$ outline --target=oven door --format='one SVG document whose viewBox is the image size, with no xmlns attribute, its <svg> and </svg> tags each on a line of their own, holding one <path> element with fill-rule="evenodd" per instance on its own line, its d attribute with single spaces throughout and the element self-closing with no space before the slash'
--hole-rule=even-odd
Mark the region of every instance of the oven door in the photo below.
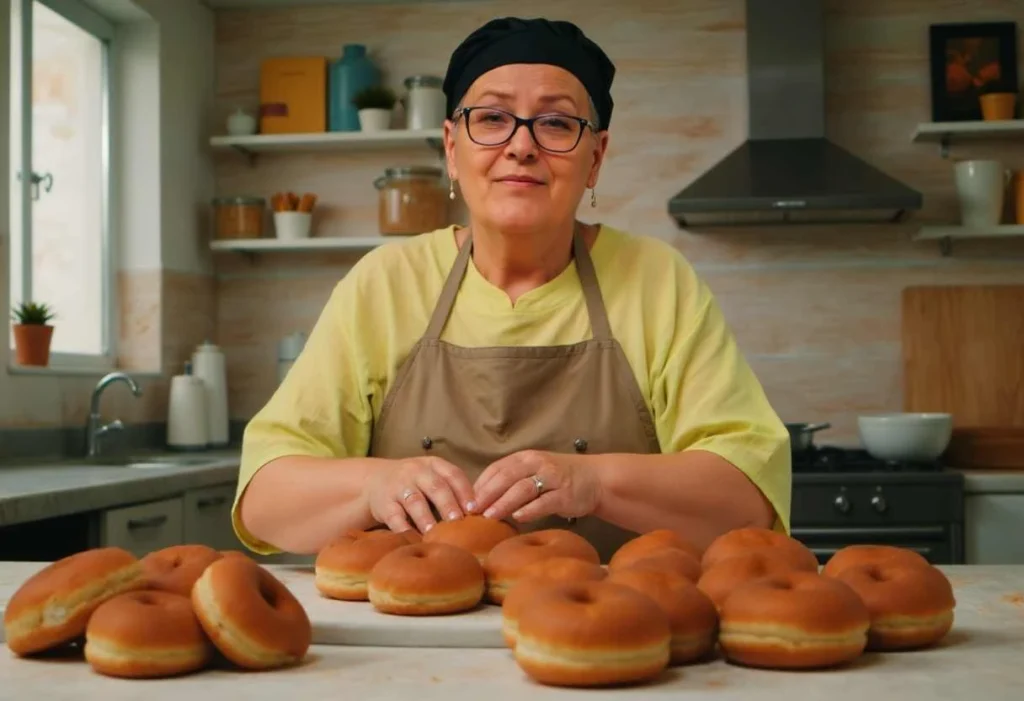
<svg viewBox="0 0 1024 701">
<path fill-rule="evenodd" d="M 933 565 L 962 564 L 962 555 L 958 555 L 957 537 L 951 528 L 942 526 L 912 527 L 889 526 L 884 528 L 856 527 L 825 527 L 821 528 L 801 527 L 792 529 L 791 535 L 810 549 L 818 559 L 820 564 L 825 564 L 835 552 L 849 545 L 864 544 L 889 545 L 914 550 L 923 556 Z"/>
</svg>

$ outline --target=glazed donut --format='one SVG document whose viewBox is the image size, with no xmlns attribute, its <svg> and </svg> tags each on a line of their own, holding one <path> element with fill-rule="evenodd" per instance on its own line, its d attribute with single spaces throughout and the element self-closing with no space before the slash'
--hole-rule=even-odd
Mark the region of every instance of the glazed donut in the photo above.
<svg viewBox="0 0 1024 701">
<path fill-rule="evenodd" d="M 673 548 L 667 548 L 660 550 L 652 550 L 648 552 L 641 552 L 618 559 L 613 558 L 608 567 L 609 571 L 639 568 L 678 573 L 693 582 L 698 581 L 702 573 L 700 562 L 684 550 Z"/>
<path fill-rule="evenodd" d="M 712 566 L 704 571 L 697 582 L 697 587 L 712 600 L 716 607 L 720 609 L 726 598 L 739 586 L 749 581 L 771 575 L 782 574 L 791 571 L 815 571 L 805 566 L 803 569 L 795 566 L 782 550 L 771 548 L 754 550 L 718 561 Z"/>
<path fill-rule="evenodd" d="M 902 564 L 930 566 L 929 561 L 917 552 L 908 548 L 884 545 L 857 544 L 844 547 L 831 556 L 822 569 L 822 573 L 828 576 L 837 576 L 844 568 L 866 564 Z"/>
<path fill-rule="evenodd" d="M 349 533 L 335 540 L 319 552 L 314 563 L 315 574 L 314 583 L 319 592 L 329 598 L 354 601 L 368 601 L 367 583 L 371 570 L 381 558 L 394 550 L 409 545 L 407 538 L 402 534 L 384 530 L 361 533 Z"/>
<path fill-rule="evenodd" d="M 841 581 L 811 572 L 795 570 L 749 581 L 734 590 L 720 609 L 719 645 L 727 660 L 748 666 L 781 669 L 807 669 L 833 667 L 849 662 L 861 655 L 866 646 L 870 615 L 864 603 L 853 589 Z"/>
<path fill-rule="evenodd" d="M 732 530 L 721 535 L 713 541 L 703 555 L 701 562 L 703 570 L 711 568 L 717 562 L 732 556 L 753 550 L 775 549 L 798 570 L 818 571 L 818 562 L 816 556 L 804 545 L 795 539 L 779 532 L 764 528 L 747 527 Z"/>
<path fill-rule="evenodd" d="M 612 571 L 608 578 L 609 582 L 629 587 L 649 597 L 657 603 L 666 614 L 671 633 L 671 664 L 684 664 L 704 658 L 712 651 L 716 643 L 718 624 L 718 614 L 714 604 L 691 580 L 676 572 L 636 568 L 623 568 Z"/>
<path fill-rule="evenodd" d="M 656 529 L 634 538 L 622 545 L 613 555 L 609 563 L 609 568 L 613 565 L 625 565 L 649 554 L 667 549 L 681 550 L 700 562 L 703 553 L 698 547 L 670 529 Z"/>
<path fill-rule="evenodd" d="M 671 634 L 666 614 L 652 599 L 628 587 L 603 581 L 549 584 L 537 590 L 527 606 L 520 611 L 517 641 L 514 651 L 515 660 L 528 676 L 543 684 L 559 686 L 595 687 L 640 682 L 656 677 L 669 664 Z"/>
<path fill-rule="evenodd" d="M 221 553 L 207 546 L 198 544 L 172 546 L 147 554 L 141 560 L 147 588 L 179 594 L 186 597 L 190 596 L 192 587 L 209 564 L 223 557 Z"/>
<path fill-rule="evenodd" d="M 495 546 L 488 555 L 483 564 L 487 579 L 486 599 L 495 604 L 501 604 L 506 594 L 521 574 L 523 568 L 534 562 L 552 557 L 569 557 L 600 565 L 600 557 L 594 546 L 583 537 L 569 530 L 554 528 L 521 534 L 505 540 Z"/>
<path fill-rule="evenodd" d="M 455 613 L 471 609 L 480 603 L 485 589 L 484 569 L 474 556 L 461 548 L 443 543 L 423 543 L 397 548 L 380 559 L 371 571 L 368 583 L 368 598 L 375 609 L 383 613 L 402 615 L 434 615 Z"/>
<path fill-rule="evenodd" d="M 509 648 L 514 648 L 518 627 L 518 617 L 521 607 L 533 597 L 536 587 L 554 583 L 568 583 L 582 581 L 600 581 L 606 578 L 608 573 L 602 566 L 579 559 L 564 557 L 552 557 L 532 563 L 523 568 L 518 579 L 505 596 L 502 605 L 502 629 L 504 641 Z"/>
<path fill-rule="evenodd" d="M 130 678 L 152 678 L 173 676 L 198 671 L 211 660 L 213 649 L 194 612 L 190 599 L 183 595 L 161 590 L 128 592 L 108 600 L 98 607 L 89 620 L 85 634 L 84 657 L 94 670 L 102 675 Z"/>
<path fill-rule="evenodd" d="M 89 618 L 99 605 L 118 594 L 144 586 L 142 566 L 134 555 L 119 547 L 105 547 L 79 552 L 51 563 L 26 580 L 14 593 L 7 604 L 4 614 L 4 629 L 7 645 L 15 655 L 25 656 L 64 644 L 83 635 Z"/>
<path fill-rule="evenodd" d="M 518 531 L 507 522 L 477 515 L 469 515 L 457 520 L 439 522 L 421 537 L 423 543 L 446 543 L 466 550 L 483 562 L 490 550 L 499 543 L 517 535 Z"/>
<path fill-rule="evenodd" d="M 869 650 L 902 650 L 931 646 L 943 638 L 953 625 L 955 599 L 951 583 L 938 568 L 930 565 L 908 564 L 891 560 L 880 564 L 853 565 L 844 568 L 834 577 L 850 586 L 865 603 L 871 619 L 867 646 Z"/>
<path fill-rule="evenodd" d="M 191 601 L 200 623 L 214 645 L 227 659 L 241 667 L 249 669 L 272 669 L 294 664 L 303 659 L 311 643 L 312 627 L 305 610 L 287 587 L 265 569 L 248 558 L 227 557 L 216 561 L 208 566 L 192 590 Z"/>
</svg>

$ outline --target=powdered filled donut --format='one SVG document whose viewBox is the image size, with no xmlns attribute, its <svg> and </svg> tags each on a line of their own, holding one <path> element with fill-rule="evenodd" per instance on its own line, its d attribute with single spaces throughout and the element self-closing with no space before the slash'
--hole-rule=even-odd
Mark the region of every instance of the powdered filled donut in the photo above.
<svg viewBox="0 0 1024 701">
<path fill-rule="evenodd" d="M 768 548 L 754 550 L 718 561 L 712 566 L 704 571 L 697 583 L 698 588 L 712 600 L 719 609 L 731 592 L 746 582 L 766 576 L 781 574 L 791 571 L 814 571 L 806 566 L 801 570 L 779 549 Z"/>
<path fill-rule="evenodd" d="M 666 548 L 659 550 L 652 549 L 648 552 L 639 552 L 634 556 L 630 556 L 611 561 L 608 567 L 609 571 L 639 568 L 673 572 L 681 575 L 693 582 L 698 581 L 702 573 L 700 562 L 684 550 L 673 548 Z"/>
<path fill-rule="evenodd" d="M 559 686 L 593 687 L 641 682 L 658 676 L 669 664 L 671 634 L 666 615 L 652 599 L 628 587 L 603 581 L 547 584 L 539 590 L 519 615 L 519 626 L 514 655 L 517 663 L 529 676 L 540 683 Z"/>
<path fill-rule="evenodd" d="M 4 613 L 4 626 L 7 645 L 16 655 L 25 656 L 61 645 L 79 637 L 84 633 L 89 618 L 99 605 L 118 594 L 144 586 L 142 566 L 134 555 L 121 548 L 107 547 L 88 550 L 68 556 L 46 566 L 23 583 L 10 598 Z"/>
<path fill-rule="evenodd" d="M 671 632 L 671 664 L 684 664 L 704 658 L 713 650 L 717 638 L 718 614 L 714 604 L 693 582 L 684 576 L 673 571 L 636 568 L 621 568 L 611 572 L 607 581 L 626 586 L 648 596 L 658 604 L 666 614 Z"/>
<path fill-rule="evenodd" d="M 599 565 L 579 559 L 563 557 L 553 557 L 535 562 L 523 568 L 519 578 L 505 596 L 502 605 L 502 625 L 503 639 L 508 647 L 514 648 L 518 627 L 518 618 L 521 607 L 528 604 L 538 587 L 554 583 L 568 583 L 584 581 L 601 581 L 607 577 L 607 571 Z"/>
<path fill-rule="evenodd" d="M 842 581 L 807 571 L 792 571 L 753 580 L 737 587 L 720 608 L 720 647 L 727 660 L 749 666 L 782 669 L 803 669 L 832 667 L 852 661 L 864 652 L 870 621 L 869 612 L 857 593 Z"/>
<path fill-rule="evenodd" d="M 191 598 L 193 607 L 202 627 L 213 643 L 227 659 L 244 668 L 253 669 L 273 669 L 295 664 L 303 659 L 311 643 L 312 633 L 311 623 L 304 609 L 287 587 L 262 567 L 247 558 L 222 558 L 208 566 L 193 588 Z"/>
<path fill-rule="evenodd" d="M 842 548 L 832 555 L 822 568 L 822 573 L 828 576 L 835 576 L 847 567 L 867 564 L 876 565 L 894 563 L 927 566 L 931 565 L 927 559 L 914 550 L 888 545 L 856 544 Z"/>
<path fill-rule="evenodd" d="M 469 515 L 460 519 L 439 522 L 430 530 L 422 536 L 422 543 L 445 543 L 467 550 L 482 563 L 494 546 L 503 541 L 518 535 L 518 531 L 507 522 L 477 515 Z"/>
<path fill-rule="evenodd" d="M 939 569 L 931 565 L 909 564 L 894 559 L 878 564 L 851 565 L 843 569 L 834 577 L 850 586 L 864 602 L 870 614 L 871 620 L 868 636 L 868 650 L 897 650 L 921 648 L 933 645 L 942 639 L 953 626 L 955 599 L 951 583 Z"/>
<path fill-rule="evenodd" d="M 190 599 L 182 595 L 161 590 L 128 592 L 110 599 L 99 606 L 90 618 L 86 630 L 85 659 L 96 672 L 109 676 L 131 678 L 153 678 L 174 676 L 198 671 L 207 665 L 212 656 L 213 649 L 194 612 Z"/>
<path fill-rule="evenodd" d="M 484 567 L 487 579 L 487 600 L 496 604 L 501 604 L 506 594 L 521 574 L 523 569 L 534 562 L 553 557 L 568 557 L 582 560 L 596 565 L 600 565 L 600 556 L 592 544 L 580 535 L 564 529 L 546 529 L 518 535 L 500 542 L 490 552 L 484 562 Z"/>
<path fill-rule="evenodd" d="M 467 551 L 447 543 L 423 543 L 402 546 L 387 554 L 373 567 L 368 582 L 368 598 L 375 609 L 383 613 L 402 615 L 430 615 L 449 614 L 468 610 L 480 603 L 485 589 L 485 578 L 483 568 L 477 559 Z"/>
<path fill-rule="evenodd" d="M 802 543 L 782 533 L 768 529 L 755 527 L 749 527 L 732 530 L 718 537 L 709 546 L 701 559 L 702 569 L 707 570 L 720 560 L 755 550 L 773 549 L 779 551 L 779 555 L 786 558 L 797 570 L 818 571 L 818 562 L 816 556 Z"/>
<path fill-rule="evenodd" d="M 404 534 L 383 530 L 376 531 L 349 533 L 333 541 L 318 554 L 314 564 L 315 574 L 314 584 L 320 593 L 327 597 L 341 600 L 368 601 L 367 585 L 370 573 L 379 560 L 392 551 L 410 544 Z"/>
<path fill-rule="evenodd" d="M 147 588 L 179 594 L 186 597 L 190 596 L 192 587 L 209 564 L 223 557 L 221 553 L 205 545 L 197 544 L 172 546 L 147 554 L 141 561 Z"/>
<path fill-rule="evenodd" d="M 613 566 L 626 565 L 649 554 L 667 549 L 681 550 L 700 562 L 703 553 L 701 549 L 674 531 L 667 529 L 656 529 L 636 537 L 622 545 L 614 554 L 609 562 L 609 567 Z"/>
</svg>

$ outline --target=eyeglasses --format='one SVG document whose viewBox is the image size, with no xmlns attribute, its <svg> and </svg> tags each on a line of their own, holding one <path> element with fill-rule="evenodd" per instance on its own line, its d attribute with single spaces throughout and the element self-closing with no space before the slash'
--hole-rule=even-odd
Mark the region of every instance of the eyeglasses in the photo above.
<svg viewBox="0 0 1024 701">
<path fill-rule="evenodd" d="M 501 109 L 485 107 L 465 107 L 456 111 L 453 117 L 456 121 L 460 116 L 465 120 L 467 134 L 473 142 L 483 146 L 497 146 L 509 142 L 520 126 L 526 126 L 536 144 L 544 150 L 557 153 L 565 153 L 574 150 L 580 141 L 585 128 L 595 129 L 595 124 L 587 119 L 558 113 L 543 114 L 528 118 L 523 118 Z"/>
</svg>

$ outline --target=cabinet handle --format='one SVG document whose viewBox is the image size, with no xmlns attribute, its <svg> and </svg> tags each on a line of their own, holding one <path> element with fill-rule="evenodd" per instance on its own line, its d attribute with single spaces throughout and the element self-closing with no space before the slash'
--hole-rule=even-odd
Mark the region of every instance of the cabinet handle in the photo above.
<svg viewBox="0 0 1024 701">
<path fill-rule="evenodd" d="M 227 499 L 223 496 L 201 499 L 197 500 L 197 509 L 203 509 L 218 506 L 226 503 Z"/>
<path fill-rule="evenodd" d="M 130 519 L 127 523 L 128 530 L 133 530 L 141 528 L 150 528 L 157 527 L 164 524 L 168 519 L 166 514 L 159 515 L 143 519 Z"/>
</svg>

